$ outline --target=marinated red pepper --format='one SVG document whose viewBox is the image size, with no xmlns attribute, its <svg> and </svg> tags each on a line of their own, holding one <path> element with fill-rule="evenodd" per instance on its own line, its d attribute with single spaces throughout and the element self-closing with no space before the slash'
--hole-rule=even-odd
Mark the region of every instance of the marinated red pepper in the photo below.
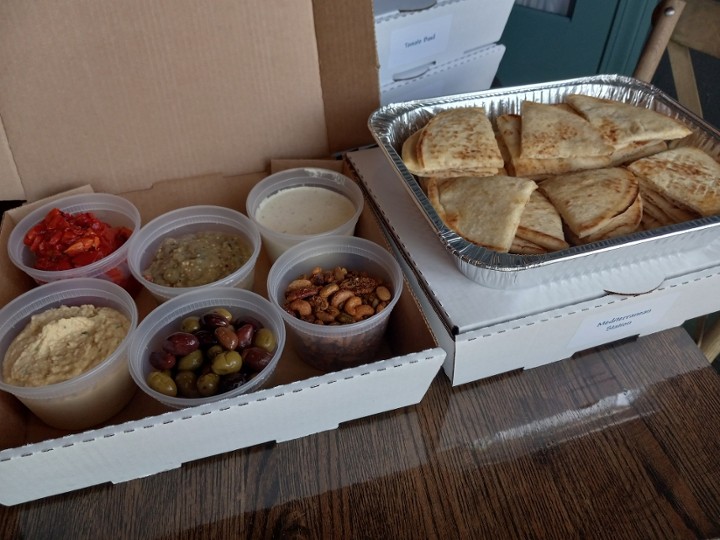
<svg viewBox="0 0 720 540">
<path fill-rule="evenodd" d="M 25 236 L 24 243 L 36 256 L 34 267 L 39 270 L 54 271 L 66 270 L 88 265 L 107 256 L 116 250 L 128 240 L 132 231 L 126 227 L 114 227 L 97 219 L 91 212 L 72 214 L 64 212 L 57 208 L 53 208 L 42 221 L 31 228 Z"/>
</svg>

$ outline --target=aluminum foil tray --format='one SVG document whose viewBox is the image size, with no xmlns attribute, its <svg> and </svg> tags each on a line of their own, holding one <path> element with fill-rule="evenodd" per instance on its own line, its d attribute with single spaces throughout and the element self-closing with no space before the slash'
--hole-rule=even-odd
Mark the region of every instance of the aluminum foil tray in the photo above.
<svg viewBox="0 0 720 540">
<path fill-rule="evenodd" d="M 561 103 L 566 95 L 577 93 L 612 99 L 652 109 L 678 119 L 690 127 L 694 134 L 674 144 L 699 147 L 720 161 L 720 132 L 656 87 L 629 77 L 617 75 L 599 75 L 561 81 L 490 90 L 459 95 L 389 104 L 375 111 L 370 117 L 368 123 L 371 133 L 390 161 L 440 241 L 452 255 L 458 269 L 472 281 L 493 288 L 522 288 L 596 272 L 606 272 L 615 268 L 632 267 L 634 272 L 660 273 L 657 280 L 674 277 L 672 260 L 689 251 L 714 249 L 718 254 L 716 263 L 720 263 L 720 216 L 706 217 L 683 223 L 650 230 L 541 255 L 519 255 L 495 252 L 469 242 L 447 227 L 434 209 L 413 174 L 408 171 L 400 157 L 402 144 L 409 135 L 426 124 L 434 115 L 444 109 L 467 106 L 483 106 L 492 122 L 498 116 L 505 113 L 519 114 L 522 101 L 528 100 L 546 103 Z"/>
</svg>

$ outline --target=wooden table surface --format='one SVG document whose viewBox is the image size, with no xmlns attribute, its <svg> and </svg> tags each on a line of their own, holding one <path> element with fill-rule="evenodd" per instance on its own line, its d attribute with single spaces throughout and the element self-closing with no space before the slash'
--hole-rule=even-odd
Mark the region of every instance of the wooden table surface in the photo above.
<svg viewBox="0 0 720 540">
<path fill-rule="evenodd" d="M 419 405 L 344 424 L 338 429 L 283 443 L 262 445 L 183 465 L 180 469 L 117 485 L 104 485 L 0 510 L 0 538 L 394 538 L 712 538 L 720 535 L 720 377 L 681 328 L 635 340 L 587 351 L 565 361 L 452 388 L 442 372 Z"/>
</svg>

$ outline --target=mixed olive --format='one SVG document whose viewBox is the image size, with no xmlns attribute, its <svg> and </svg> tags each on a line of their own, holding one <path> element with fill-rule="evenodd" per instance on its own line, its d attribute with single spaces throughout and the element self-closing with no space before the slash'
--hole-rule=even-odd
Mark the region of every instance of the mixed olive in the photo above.
<svg viewBox="0 0 720 540">
<path fill-rule="evenodd" d="M 207 397 L 228 392 L 250 381 L 268 365 L 274 354 L 277 344 L 275 333 L 252 317 L 236 317 L 225 307 L 216 307 L 198 316 L 188 316 L 182 320 L 178 329 L 165 337 L 160 347 L 149 354 L 149 361 L 153 369 L 146 378 L 151 389 L 166 395 L 190 398 Z"/>
</svg>

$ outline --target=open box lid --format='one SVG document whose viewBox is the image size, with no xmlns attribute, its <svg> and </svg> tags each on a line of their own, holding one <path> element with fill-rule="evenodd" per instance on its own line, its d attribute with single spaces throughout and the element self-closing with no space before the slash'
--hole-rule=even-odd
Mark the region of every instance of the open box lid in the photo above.
<svg viewBox="0 0 720 540">
<path fill-rule="evenodd" d="M 0 66 L 0 198 L 7 200 L 34 200 L 90 182 L 96 191 L 117 192 L 145 188 L 162 179 L 192 176 L 214 171 L 235 175 L 266 170 L 270 158 L 320 157 L 372 142 L 366 119 L 380 105 L 372 2 L 347 0 L 298 0 L 268 3 L 261 0 L 198 2 L 127 0 L 123 2 L 70 0 L 66 2 L 9 0 L 0 4 Z"/>
</svg>

